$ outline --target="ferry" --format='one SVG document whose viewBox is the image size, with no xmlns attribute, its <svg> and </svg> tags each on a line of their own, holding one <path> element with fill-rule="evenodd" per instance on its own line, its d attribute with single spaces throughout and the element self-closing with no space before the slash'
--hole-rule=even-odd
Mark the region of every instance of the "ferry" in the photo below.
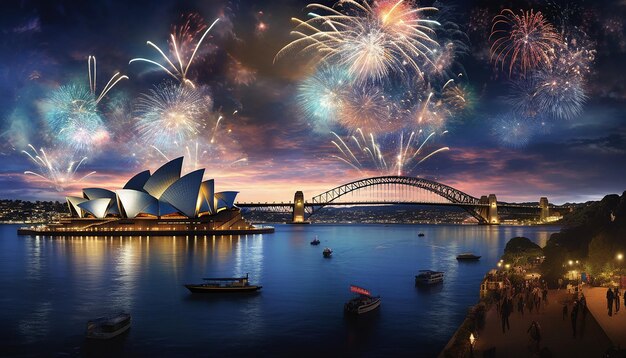
<svg viewBox="0 0 626 358">
<path fill-rule="evenodd" d="M 431 285 L 435 284 L 442 283 L 444 278 L 444 272 L 435 271 L 429 270 L 420 270 L 418 275 L 415 276 L 415 281 L 416 285 Z"/>
<path fill-rule="evenodd" d="M 115 316 L 103 317 L 87 322 L 87 338 L 94 339 L 109 339 L 119 335 L 125 332 L 130 328 L 131 322 L 131 317 L 129 313 L 121 312 Z"/>
<path fill-rule="evenodd" d="M 316 236 L 313 241 L 310 242 L 311 245 L 319 245 L 320 243 L 320 241 L 317 236 Z"/>
<path fill-rule="evenodd" d="M 457 256 L 456 259 L 462 261 L 476 261 L 480 259 L 481 257 L 482 256 L 478 256 L 472 253 L 462 253 Z"/>
<path fill-rule="evenodd" d="M 326 247 L 323 251 L 323 255 L 325 258 L 329 258 L 331 257 L 333 252 L 330 248 Z"/>
<path fill-rule="evenodd" d="M 199 284 L 185 284 L 184 286 L 193 293 L 216 293 L 239 292 L 254 292 L 260 290 L 263 286 L 255 285 L 250 285 L 248 273 L 245 277 L 227 278 L 202 278 L 206 282 Z"/>
<path fill-rule="evenodd" d="M 376 309 L 380 306 L 381 301 L 380 296 L 373 297 L 368 290 L 357 286 L 352 285 L 350 288 L 351 292 L 357 293 L 359 295 L 349 301 L 344 305 L 344 309 L 345 313 L 350 314 L 354 314 L 358 315 L 372 311 Z"/>
</svg>

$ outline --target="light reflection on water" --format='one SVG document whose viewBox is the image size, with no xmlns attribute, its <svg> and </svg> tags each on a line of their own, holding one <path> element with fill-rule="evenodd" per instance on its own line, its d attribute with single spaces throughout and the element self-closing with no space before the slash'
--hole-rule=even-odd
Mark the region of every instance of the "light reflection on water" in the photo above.
<svg viewBox="0 0 626 358">
<path fill-rule="evenodd" d="M 7 287 L 0 296 L 0 348 L 9 355 L 74 354 L 90 355 L 94 348 L 83 339 L 86 320 L 120 310 L 129 310 L 133 316 L 133 327 L 128 335 L 107 351 L 107 355 L 205 355 L 207 345 L 215 356 L 326 354 L 331 350 L 334 354 L 389 355 L 436 355 L 455 331 L 468 309 L 478 299 L 478 286 L 484 274 L 496 264 L 507 240 L 514 236 L 526 236 L 543 246 L 556 227 L 373 225 L 278 225 L 275 234 L 214 237 L 100 237 L 46 238 L 16 237 L 16 226 L 0 225 L 0 287 Z M 239 296 L 191 295 L 182 285 L 209 276 L 239 276 L 250 273 L 251 282 L 265 286 L 259 294 Z M 342 304 L 350 298 L 349 284 L 363 285 L 384 299 L 379 312 L 356 319 L 344 318 Z M 414 286 L 414 276 L 420 268 L 446 271 L 445 283 L 437 288 L 419 289 Z M 454 256 L 467 251 L 482 255 L 479 263 L 458 263 Z M 326 245 L 335 250 L 332 259 L 324 259 L 320 253 Z M 316 234 L 321 241 L 319 247 L 308 244 Z"/>
</svg>

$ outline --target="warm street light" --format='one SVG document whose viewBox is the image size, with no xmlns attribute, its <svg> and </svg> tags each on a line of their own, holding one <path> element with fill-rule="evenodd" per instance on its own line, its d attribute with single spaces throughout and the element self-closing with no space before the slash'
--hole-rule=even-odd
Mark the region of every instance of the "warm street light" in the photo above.
<svg viewBox="0 0 626 358">
<path fill-rule="evenodd" d="M 620 261 L 623 259 L 623 255 L 622 253 L 618 253 L 616 256 L 617 260 L 621 260 Z"/>
<path fill-rule="evenodd" d="M 510 264 L 507 263 L 505 266 L 507 270 L 508 269 L 510 268 Z"/>
<path fill-rule="evenodd" d="M 573 265 L 573 261 L 571 260 L 569 260 L 568 263 L 570 266 Z"/>
<path fill-rule="evenodd" d="M 469 337 L 470 343 L 470 357 L 474 358 L 473 351 L 473 347 L 476 339 L 473 334 L 472 332 Z"/>
</svg>

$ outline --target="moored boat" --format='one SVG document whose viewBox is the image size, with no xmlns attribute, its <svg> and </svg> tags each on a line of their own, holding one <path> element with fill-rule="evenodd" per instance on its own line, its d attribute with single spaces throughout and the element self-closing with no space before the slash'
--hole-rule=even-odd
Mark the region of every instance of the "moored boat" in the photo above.
<svg viewBox="0 0 626 358">
<path fill-rule="evenodd" d="M 331 257 L 333 252 L 330 248 L 326 247 L 323 251 L 323 255 L 325 258 L 329 258 Z"/>
<path fill-rule="evenodd" d="M 320 243 L 320 241 L 317 236 L 316 236 L 313 241 L 310 242 L 311 245 L 319 245 Z"/>
<path fill-rule="evenodd" d="M 480 259 L 481 257 L 482 256 L 478 256 L 472 253 L 463 253 L 458 255 L 457 255 L 456 259 L 458 260 L 467 261 L 476 261 Z"/>
<path fill-rule="evenodd" d="M 108 317 L 102 317 L 87 322 L 87 338 L 96 339 L 109 339 L 119 335 L 128 330 L 131 324 L 131 317 L 129 313 L 121 312 L 116 315 Z"/>
<path fill-rule="evenodd" d="M 444 272 L 428 270 L 420 270 L 418 275 L 415 276 L 415 281 L 416 285 L 431 285 L 443 282 L 444 276 Z"/>
<path fill-rule="evenodd" d="M 351 292 L 357 293 L 359 295 L 353 298 L 344 305 L 344 311 L 349 314 L 357 314 L 357 315 L 365 313 L 372 311 L 376 309 L 380 306 L 381 301 L 380 296 L 373 297 L 368 290 L 357 286 L 352 285 L 350 288 Z"/>
<path fill-rule="evenodd" d="M 260 290 L 263 286 L 255 285 L 250 285 L 248 273 L 245 277 L 227 278 L 202 278 L 206 282 L 199 284 L 185 284 L 184 286 L 193 293 L 216 293 L 239 292 L 252 292 Z"/>
<path fill-rule="evenodd" d="M 418 235 L 418 237 L 424 237 L 425 235 L 425 234 L 420 232 Z"/>
</svg>

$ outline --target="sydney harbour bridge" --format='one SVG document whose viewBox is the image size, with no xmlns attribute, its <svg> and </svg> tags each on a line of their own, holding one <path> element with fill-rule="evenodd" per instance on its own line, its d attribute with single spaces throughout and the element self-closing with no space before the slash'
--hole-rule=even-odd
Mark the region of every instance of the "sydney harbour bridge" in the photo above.
<svg viewBox="0 0 626 358">
<path fill-rule="evenodd" d="M 500 225 L 499 209 L 509 212 L 521 211 L 534 214 L 541 222 L 545 222 L 550 215 L 550 209 L 556 207 L 549 204 L 547 197 L 541 197 L 537 205 L 507 203 L 498 201 L 495 194 L 484 195 L 479 198 L 472 196 L 450 186 L 434 181 L 415 177 L 397 176 L 380 176 L 355 181 L 333 188 L 306 200 L 302 191 L 296 191 L 293 202 L 267 203 L 239 202 L 235 205 L 245 210 L 291 213 L 293 223 L 304 223 L 316 212 L 327 206 L 389 205 L 421 205 L 459 207 L 465 210 L 481 224 Z"/>
</svg>

